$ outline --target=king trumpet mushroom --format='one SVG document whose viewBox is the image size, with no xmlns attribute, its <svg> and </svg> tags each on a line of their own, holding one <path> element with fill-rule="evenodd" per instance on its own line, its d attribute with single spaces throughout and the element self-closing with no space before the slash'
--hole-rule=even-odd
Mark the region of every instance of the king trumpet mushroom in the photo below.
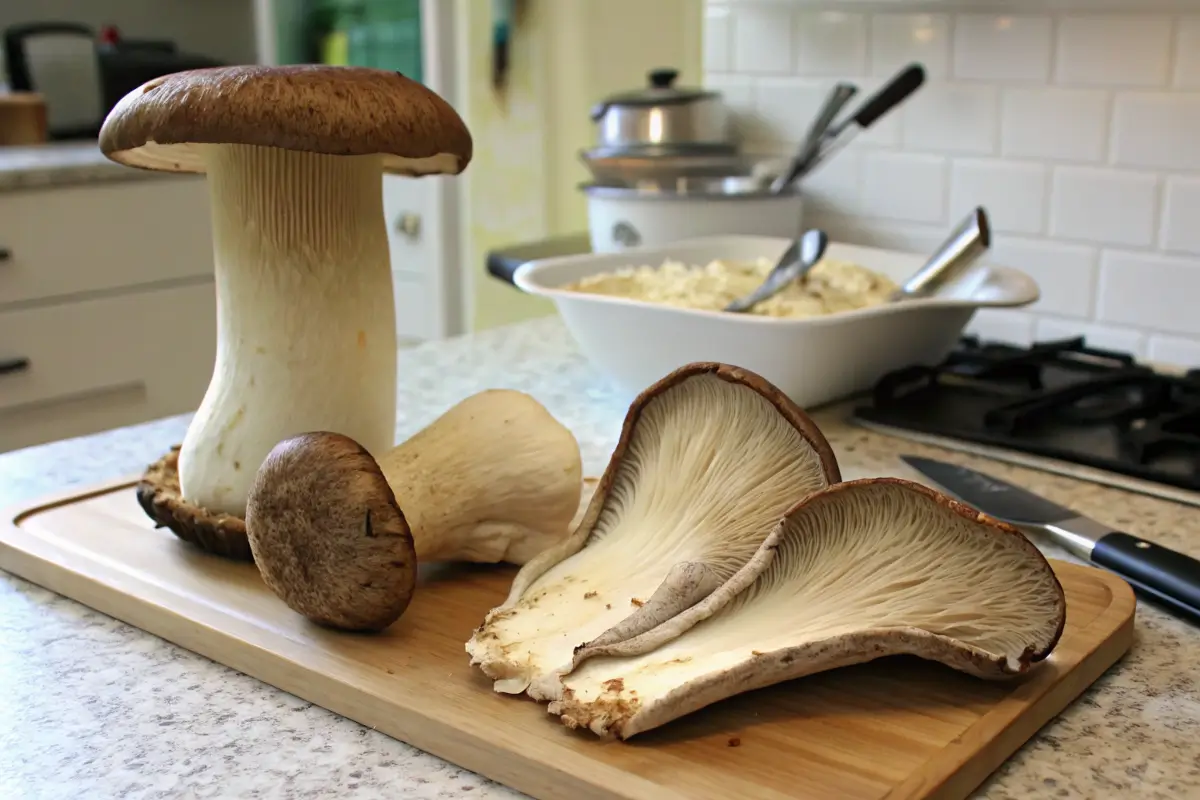
<svg viewBox="0 0 1200 800">
<path fill-rule="evenodd" d="M 1052 652 L 1065 626 L 1065 597 L 1058 579 L 1043 555 L 1018 531 L 919 484 L 892 478 L 871 478 L 836 484 L 805 498 L 789 510 L 752 559 L 718 592 L 657 628 L 621 642 L 582 647 L 568 670 L 556 677 L 548 710 L 569 727 L 586 728 L 601 736 L 626 739 L 738 694 L 823 671 L 899 654 L 915 655 L 983 679 L 1000 680 L 1027 673 Z"/>
<path fill-rule="evenodd" d="M 616 643 L 650 631 L 714 593 L 752 557 L 794 499 L 841 480 L 831 447 L 810 419 L 776 388 L 747 370 L 715 363 L 693 363 L 676 370 L 642 392 L 629 407 L 617 446 L 578 527 L 570 536 L 532 559 L 517 573 L 506 601 L 490 612 L 465 646 L 473 663 L 494 681 L 494 690 L 545 699 L 561 670 L 570 666 L 575 649 L 586 643 Z"/>
<path fill-rule="evenodd" d="M 206 550 L 235 559 L 251 559 L 244 523 L 247 496 L 257 468 L 277 442 L 305 431 L 326 430 L 349 436 L 374 453 L 393 447 L 396 416 L 397 343 L 391 261 L 382 203 L 383 173 L 414 177 L 462 173 L 472 158 L 473 138 L 454 108 L 426 87 L 395 72 L 357 67 L 295 66 L 238 66 L 186 71 L 152 79 L 125 95 L 107 115 L 99 135 L 100 150 L 112 161 L 140 169 L 206 174 L 210 198 L 217 307 L 216 359 L 210 384 L 180 446 L 149 467 L 138 488 L 138 502 L 154 522 Z"/>
<path fill-rule="evenodd" d="M 512 390 L 489 390 L 465 398 L 400 446 L 374 457 L 351 437 L 329 432 L 310 432 L 278 442 L 261 464 L 248 495 L 246 526 L 253 557 L 265 582 L 291 609 L 316 622 L 344 630 L 382 630 L 404 613 L 414 590 L 417 564 L 436 561 L 524 563 L 569 534 L 585 491 L 579 447 L 573 435 L 530 395 Z"/>
</svg>

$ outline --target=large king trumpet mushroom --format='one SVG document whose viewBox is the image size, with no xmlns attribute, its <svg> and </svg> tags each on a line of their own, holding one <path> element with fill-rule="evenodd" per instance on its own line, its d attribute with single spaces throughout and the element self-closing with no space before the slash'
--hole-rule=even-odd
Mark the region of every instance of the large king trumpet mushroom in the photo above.
<svg viewBox="0 0 1200 800">
<path fill-rule="evenodd" d="M 402 445 L 375 457 L 353 439 L 336 433 L 314 432 L 288 438 L 275 446 L 260 466 L 248 497 L 246 527 L 254 559 L 267 585 L 295 611 L 319 623 L 346 630 L 381 630 L 404 613 L 415 586 L 417 564 L 435 561 L 504 562 L 522 564 L 567 536 L 584 492 L 580 451 L 574 436 L 531 396 L 514 390 L 488 390 L 464 399 Z"/>
</svg>

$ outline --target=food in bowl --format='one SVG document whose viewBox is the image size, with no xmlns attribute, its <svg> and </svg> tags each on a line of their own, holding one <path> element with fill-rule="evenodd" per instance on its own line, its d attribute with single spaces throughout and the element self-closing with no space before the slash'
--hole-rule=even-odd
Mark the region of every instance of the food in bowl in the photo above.
<svg viewBox="0 0 1200 800">
<path fill-rule="evenodd" d="M 567 291 L 611 296 L 682 308 L 720 311 L 735 299 L 745 296 L 759 287 L 776 264 L 772 259 L 763 258 L 747 261 L 715 259 L 699 267 L 668 258 L 659 266 L 628 266 L 591 275 L 560 287 Z M 826 256 L 812 268 L 804 278 L 793 282 L 772 297 L 759 303 L 746 313 L 781 318 L 804 318 L 848 311 L 884 303 L 898 286 L 894 281 L 855 262 Z"/>
</svg>

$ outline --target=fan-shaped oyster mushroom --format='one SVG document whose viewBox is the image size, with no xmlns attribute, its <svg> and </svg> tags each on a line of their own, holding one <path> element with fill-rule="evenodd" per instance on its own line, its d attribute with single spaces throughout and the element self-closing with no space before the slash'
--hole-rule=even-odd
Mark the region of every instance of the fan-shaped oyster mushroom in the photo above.
<svg viewBox="0 0 1200 800">
<path fill-rule="evenodd" d="M 840 479 L 832 449 L 813 423 L 786 396 L 757 375 L 726 365 L 698 362 L 679 369 L 645 390 L 630 406 L 620 438 L 591 503 L 575 533 L 530 561 L 516 576 L 506 601 L 490 612 L 466 645 L 474 663 L 493 679 L 495 691 L 539 696 L 542 683 L 557 684 L 556 671 L 570 667 L 573 650 L 583 643 L 618 642 L 653 629 L 712 593 L 752 557 L 782 515 L 797 499 Z"/>
<path fill-rule="evenodd" d="M 808 497 L 791 509 L 760 549 L 772 558 L 752 561 L 715 596 L 642 637 L 579 654 L 574 671 L 560 679 L 560 698 L 548 706 L 566 725 L 626 739 L 734 695 L 822 671 L 897 654 L 912 654 L 988 680 L 1023 674 L 1053 651 L 1066 621 L 1062 587 L 1043 555 L 1018 531 L 918 484 L 898 479 L 878 478 L 840 483 Z"/>
</svg>

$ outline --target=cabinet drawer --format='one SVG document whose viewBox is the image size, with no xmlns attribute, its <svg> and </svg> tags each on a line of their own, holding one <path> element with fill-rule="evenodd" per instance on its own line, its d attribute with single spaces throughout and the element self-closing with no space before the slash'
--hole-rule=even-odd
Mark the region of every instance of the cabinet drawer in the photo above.
<svg viewBox="0 0 1200 800">
<path fill-rule="evenodd" d="M 27 368 L 0 374 L 0 451 L 188 412 L 197 407 L 209 382 L 215 357 L 216 305 L 212 280 L 194 285 L 0 313 L 0 362 L 15 358 L 27 359 Z"/>
<path fill-rule="evenodd" d="M 201 176 L 133 181 L 0 193 L 0 307 L 23 301 L 212 274 L 211 226 L 206 182 Z"/>
</svg>

